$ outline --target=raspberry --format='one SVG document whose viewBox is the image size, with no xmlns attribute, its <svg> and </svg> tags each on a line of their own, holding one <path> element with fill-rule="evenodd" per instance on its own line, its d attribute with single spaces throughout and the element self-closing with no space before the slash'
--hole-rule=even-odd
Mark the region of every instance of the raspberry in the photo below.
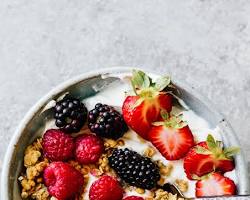
<svg viewBox="0 0 250 200">
<path fill-rule="evenodd" d="M 123 199 L 124 200 L 144 200 L 144 198 L 136 196 L 128 196 Z"/>
<path fill-rule="evenodd" d="M 122 200 L 123 196 L 123 192 L 124 192 L 120 184 L 117 180 L 110 176 L 104 175 L 93 183 L 90 188 L 89 195 L 89 199 L 92 200 Z"/>
<path fill-rule="evenodd" d="M 71 166 L 69 164 L 61 162 L 52 162 L 49 166 L 45 168 L 43 176 L 44 177 L 45 185 L 47 186 L 49 194 L 55 197 L 60 200 L 65 200 L 73 197 L 79 192 L 83 185 L 84 181 L 84 179 L 81 173 Z"/>
<path fill-rule="evenodd" d="M 81 136 L 79 136 L 76 140 L 76 146 L 75 153 L 75 157 L 78 162 L 82 164 L 87 164 L 96 163 L 100 157 L 104 149 L 103 141 L 98 137 L 92 134 L 85 134 Z"/>
<path fill-rule="evenodd" d="M 65 161 L 73 157 L 74 153 L 75 144 L 74 143 L 73 137 L 70 137 L 72 136 L 66 134 L 60 130 L 54 129 L 50 129 L 46 131 L 43 137 L 42 144 L 45 157 L 52 161 Z"/>
</svg>

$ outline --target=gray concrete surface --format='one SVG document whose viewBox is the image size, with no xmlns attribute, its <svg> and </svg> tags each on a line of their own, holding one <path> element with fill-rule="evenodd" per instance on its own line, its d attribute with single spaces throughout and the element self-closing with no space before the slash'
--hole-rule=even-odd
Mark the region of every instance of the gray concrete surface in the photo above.
<svg viewBox="0 0 250 200">
<path fill-rule="evenodd" d="M 118 1 L 104 0 L 73 0 L 69 1 L 41 0 L 32 1 L 28 0 L 2 0 L 0 4 L 0 139 L 0 168 L 1 168 L 5 151 L 17 125 L 32 105 L 41 97 L 58 84 L 78 74 L 94 69 L 120 65 L 141 67 L 147 69 L 153 69 L 158 72 L 170 73 L 173 77 L 187 82 L 196 87 L 198 91 L 214 102 L 231 123 L 241 141 L 241 146 L 246 153 L 248 161 L 250 161 L 250 55 L 250 0 L 193 0 L 187 1 L 173 0 L 122 0 Z"/>
</svg>

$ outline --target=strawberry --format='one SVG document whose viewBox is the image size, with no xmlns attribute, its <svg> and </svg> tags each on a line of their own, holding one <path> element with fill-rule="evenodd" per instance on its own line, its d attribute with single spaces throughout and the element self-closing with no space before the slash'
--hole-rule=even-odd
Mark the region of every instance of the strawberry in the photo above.
<svg viewBox="0 0 250 200">
<path fill-rule="evenodd" d="M 207 140 L 199 143 L 190 150 L 184 159 L 184 169 L 188 178 L 193 180 L 196 176 L 200 177 L 206 174 L 215 170 L 220 171 L 223 173 L 234 169 L 234 163 L 233 158 L 232 156 L 239 151 L 239 148 L 235 147 L 224 148 L 222 147 L 222 143 L 219 141 L 215 141 L 215 140 L 212 135 L 209 134 L 207 137 Z"/>
<path fill-rule="evenodd" d="M 216 172 L 213 172 L 213 173 L 206 175 L 196 182 L 196 197 L 216 196 L 222 196 L 231 195 L 235 195 L 236 193 L 236 186 L 234 182 L 230 179 Z"/>
<path fill-rule="evenodd" d="M 133 71 L 133 75 L 131 81 L 135 94 L 127 96 L 123 104 L 122 109 L 124 119 L 127 124 L 138 134 L 145 139 L 148 139 L 148 133 L 151 127 L 152 122 L 158 120 L 160 116 L 160 111 L 163 109 L 170 112 L 172 108 L 172 95 L 169 93 L 163 90 L 171 85 L 170 77 L 166 76 L 160 78 L 153 83 L 150 77 L 147 76 L 144 72 L 140 71 Z"/>
<path fill-rule="evenodd" d="M 166 113 L 160 112 L 162 113 L 162 117 L 165 121 L 157 122 L 153 123 L 153 127 L 151 129 L 149 133 L 149 137 L 151 142 L 160 152 L 167 160 L 177 160 L 184 157 L 186 154 L 194 144 L 194 139 L 191 131 L 188 125 L 178 116 L 170 116 L 165 112 Z"/>
</svg>

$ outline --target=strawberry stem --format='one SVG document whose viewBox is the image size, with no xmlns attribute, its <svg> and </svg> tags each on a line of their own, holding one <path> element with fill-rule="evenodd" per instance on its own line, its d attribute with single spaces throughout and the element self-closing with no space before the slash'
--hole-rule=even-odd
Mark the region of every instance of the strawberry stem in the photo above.
<svg viewBox="0 0 250 200">
<path fill-rule="evenodd" d="M 216 141 L 212 135 L 210 134 L 208 134 L 206 142 L 208 147 L 209 151 L 211 151 L 214 157 L 220 159 L 232 159 L 233 155 L 237 154 L 240 150 L 240 148 L 238 147 L 233 147 L 223 148 L 222 143 L 221 141 Z"/>
<path fill-rule="evenodd" d="M 162 119 L 165 121 L 169 119 L 169 113 L 165 110 L 161 110 L 160 114 L 161 114 Z"/>
<path fill-rule="evenodd" d="M 148 94 L 144 94 L 142 95 L 147 95 L 148 97 L 152 96 L 157 92 L 159 92 L 163 90 L 170 85 L 171 85 L 171 80 L 169 76 L 163 76 L 159 78 L 154 82 L 151 81 L 153 80 L 142 71 L 138 70 L 133 70 L 132 73 L 131 83 L 135 94 L 150 93 Z M 142 90 L 144 91 L 141 91 Z"/>
<path fill-rule="evenodd" d="M 142 89 L 138 91 L 138 95 L 143 98 L 153 98 L 159 94 L 159 92 L 158 92 L 152 87 L 147 87 L 149 88 Z"/>
<path fill-rule="evenodd" d="M 171 115 L 166 111 L 165 110 L 161 110 L 161 116 L 163 119 L 163 121 L 158 122 L 154 122 L 153 125 L 158 126 L 163 125 L 169 128 L 179 129 L 182 128 L 188 124 L 184 121 L 183 120 L 181 116 L 183 115 L 178 116 L 172 115 Z"/>
</svg>

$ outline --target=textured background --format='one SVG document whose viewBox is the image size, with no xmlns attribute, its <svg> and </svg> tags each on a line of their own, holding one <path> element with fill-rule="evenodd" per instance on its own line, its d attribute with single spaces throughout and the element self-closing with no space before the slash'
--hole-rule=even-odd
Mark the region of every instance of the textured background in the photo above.
<svg viewBox="0 0 250 200">
<path fill-rule="evenodd" d="M 78 74 L 94 69 L 120 65 L 129 66 L 135 66 L 154 70 L 158 72 L 170 73 L 174 78 L 183 80 L 196 87 L 198 91 L 214 102 L 231 123 L 240 139 L 242 148 L 245 150 L 249 163 L 250 159 L 250 67 L 250 1 L 245 0 L 193 0 L 187 1 L 173 0 L 126 0 L 122 1 L 72 0 L 68 1 L 44 0 L 35 1 L 25 0 L 6 1 L 2 0 L 0 4 L 0 142 L 0 171 L 6 149 L 17 125 L 32 105 L 41 97 L 58 84 Z"/>
</svg>

